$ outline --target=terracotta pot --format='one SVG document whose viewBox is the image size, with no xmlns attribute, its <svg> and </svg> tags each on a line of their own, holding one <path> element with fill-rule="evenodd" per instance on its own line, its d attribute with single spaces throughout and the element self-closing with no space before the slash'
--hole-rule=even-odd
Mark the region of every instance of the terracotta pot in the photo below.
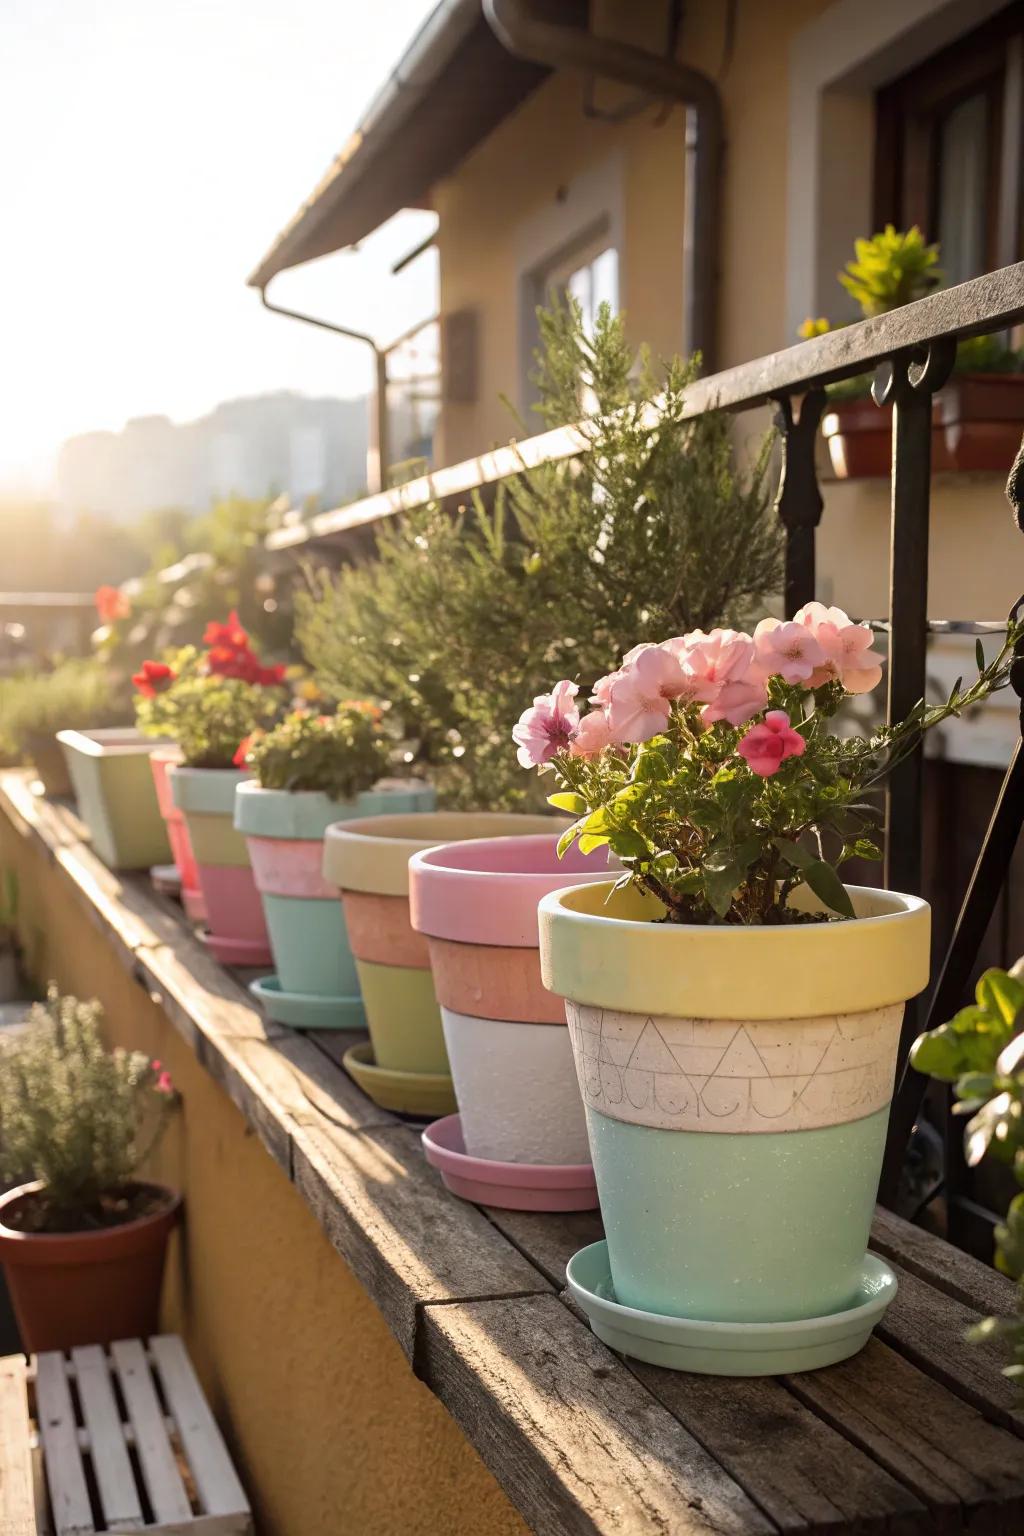
<svg viewBox="0 0 1024 1536">
<path fill-rule="evenodd" d="M 235 788 L 250 775 L 230 769 L 205 769 L 172 765 L 166 770 L 174 805 L 183 812 L 196 863 L 199 884 L 207 914 L 208 930 L 204 938 L 213 954 L 224 964 L 243 966 L 267 965 L 272 957 L 262 905 L 250 865 L 245 836 L 234 827 Z"/>
<path fill-rule="evenodd" d="M 932 470 L 1007 473 L 1018 450 L 1024 425 L 1024 375 L 969 373 L 954 375 L 943 389 L 936 393 L 933 404 Z M 825 414 L 822 425 L 834 473 L 840 479 L 889 477 L 892 461 L 892 407 L 877 408 L 870 398 L 834 402 Z"/>
<path fill-rule="evenodd" d="M 161 1285 L 168 1237 L 180 1216 L 181 1196 L 159 1185 L 144 1185 L 167 1197 L 165 1207 L 151 1215 L 118 1226 L 87 1233 L 51 1234 L 23 1233 L 7 1225 L 11 1211 L 27 1204 L 42 1186 L 31 1182 L 0 1196 L 0 1255 L 25 1351 L 66 1350 L 79 1345 L 110 1342 L 124 1337 L 146 1337 L 157 1332 Z"/>
<path fill-rule="evenodd" d="M 40 732 L 30 732 L 25 739 L 25 750 L 33 764 L 47 796 L 51 798 L 70 797 L 72 793 L 72 786 L 64 753 L 54 734 Z"/>
<path fill-rule="evenodd" d="M 181 900 L 186 913 L 191 921 L 206 922 L 206 910 L 200 887 L 196 862 L 183 812 L 174 804 L 168 777 L 169 767 L 180 765 L 181 757 L 180 749 L 175 746 L 155 748 L 150 754 L 150 761 L 160 812 L 164 820 L 174 861 L 181 879 Z"/>
<path fill-rule="evenodd" d="M 149 759 L 154 744 L 135 729 L 107 728 L 87 731 L 60 731 L 56 738 L 63 749 L 80 816 L 87 825 L 95 851 L 113 869 L 133 870 L 168 863 L 171 855 L 166 830 L 158 805 Z"/>
<path fill-rule="evenodd" d="M 881 478 L 890 476 L 892 465 L 892 406 L 877 407 L 871 397 L 838 401 L 832 404 L 822 419 L 822 432 L 827 444 L 833 471 L 837 479 Z M 945 437 L 938 423 L 938 404 L 933 407 L 932 471 L 947 470 L 953 467 L 946 445 Z"/>
<path fill-rule="evenodd" d="M 325 835 L 323 876 L 341 889 L 349 937 L 359 979 L 377 1067 L 390 1071 L 437 1074 L 448 1070 L 440 1014 L 435 997 L 426 940 L 414 932 L 409 921 L 408 866 L 411 855 L 440 843 L 490 836 L 537 833 L 557 825 L 551 817 L 496 813 L 432 813 L 409 816 L 385 816 L 330 826 Z"/>
<path fill-rule="evenodd" d="M 544 988 L 539 969 L 538 901 L 552 890 L 608 878 L 607 850 L 585 857 L 576 844 L 559 860 L 556 833 L 498 838 L 442 846 L 417 853 L 408 865 L 412 927 L 426 935 L 467 1155 L 504 1163 L 575 1165 L 589 1163 L 585 1118 L 576 1079 L 562 1001 Z"/>
</svg>

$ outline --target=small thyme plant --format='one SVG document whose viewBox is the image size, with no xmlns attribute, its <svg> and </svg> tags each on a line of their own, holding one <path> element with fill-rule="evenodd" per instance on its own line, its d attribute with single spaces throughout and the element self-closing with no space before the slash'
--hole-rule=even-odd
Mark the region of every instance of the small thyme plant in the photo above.
<svg viewBox="0 0 1024 1536">
<path fill-rule="evenodd" d="M 381 709 L 369 702 L 349 702 L 339 707 L 334 715 L 316 715 L 306 711 L 296 711 L 268 732 L 254 734 L 241 744 L 235 762 L 252 770 L 261 788 L 296 792 L 320 791 L 337 800 L 347 800 L 368 789 L 389 769 L 393 746 L 382 729 Z"/>
<path fill-rule="evenodd" d="M 283 665 L 265 666 L 254 652 L 248 635 L 233 612 L 226 623 L 208 625 L 202 652 L 191 646 L 180 649 L 169 662 L 146 660 L 133 678 L 136 689 L 136 714 L 138 726 L 146 735 L 172 738 L 180 746 L 184 766 L 219 769 L 233 768 L 240 743 L 256 729 L 269 727 L 279 717 L 285 700 L 284 685 L 286 669 Z"/>
<path fill-rule="evenodd" d="M 969 1117 L 964 1136 L 966 1161 L 974 1167 L 988 1154 L 1011 1166 L 1018 1185 L 1024 1190 L 1024 961 L 1019 961 L 1010 972 L 988 969 L 977 982 L 975 1002 L 960 1010 L 951 1021 L 921 1035 L 911 1051 L 911 1063 L 919 1072 L 954 1086 L 957 1113 Z M 1005 1222 L 995 1227 L 996 1267 L 1020 1283 L 1017 1317 L 986 1319 L 970 1331 L 973 1338 L 999 1337 L 1005 1341 L 1012 1357 L 1004 1373 L 1024 1386 L 1024 1191 L 1013 1198 Z"/>
<path fill-rule="evenodd" d="M 1015 647 L 1024 625 L 1012 626 L 997 657 L 987 665 L 979 644 L 980 676 L 965 689 L 958 682 L 942 706 L 917 705 L 904 721 L 866 736 L 836 734 L 832 720 L 848 696 L 870 692 L 882 678 L 881 659 L 871 650 L 871 629 L 814 601 L 787 622 L 764 618 L 750 635 L 730 630 L 699 631 L 629 651 L 618 669 L 595 684 L 589 714 L 579 715 L 577 683 L 564 679 L 526 710 L 512 732 L 521 765 L 553 769 L 561 789 L 548 802 L 578 818 L 561 840 L 560 848 L 578 839 L 583 852 L 608 844 L 627 870 L 622 883 L 634 883 L 663 902 L 669 922 L 763 924 L 855 916 L 838 870 L 849 858 L 879 858 L 873 836 L 878 810 L 867 798 L 925 730 L 961 712 L 1006 684 Z M 791 894 L 806 884 L 827 910 L 813 913 L 789 906 Z"/>
<path fill-rule="evenodd" d="M 52 986 L 45 1003 L 32 1006 L 23 1032 L 0 1047 L 0 1172 L 6 1182 L 39 1179 L 44 1188 L 22 1208 L 23 1230 L 62 1232 L 101 1228 L 135 1218 L 153 1208 L 153 1191 L 134 1184 L 135 1174 L 161 1137 L 176 1097 L 168 1072 L 144 1053 L 105 1049 L 99 1032 L 102 1010 L 98 1003 L 63 997 Z"/>
</svg>

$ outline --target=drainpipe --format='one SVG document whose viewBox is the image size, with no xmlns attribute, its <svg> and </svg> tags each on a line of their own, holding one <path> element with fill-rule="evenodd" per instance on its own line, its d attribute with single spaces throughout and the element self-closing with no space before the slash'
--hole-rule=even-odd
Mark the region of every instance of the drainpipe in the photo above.
<svg viewBox="0 0 1024 1536">
<path fill-rule="evenodd" d="M 575 70 L 641 89 L 652 97 L 680 102 L 687 107 L 684 260 L 684 351 L 700 351 L 705 372 L 713 372 L 716 364 L 715 343 L 719 239 L 719 185 L 723 138 L 722 102 L 717 87 L 707 75 L 669 59 L 617 41 L 603 39 L 587 31 L 547 19 L 536 0 L 483 0 L 484 17 L 503 46 L 515 56 L 555 70 Z"/>
<path fill-rule="evenodd" d="M 267 283 L 259 289 L 262 304 L 271 312 L 306 323 L 367 345 L 374 352 L 375 384 L 371 442 L 371 453 L 376 459 L 376 467 L 368 463 L 368 480 L 377 482 L 368 486 L 371 493 L 386 490 L 390 453 L 387 407 L 387 356 L 372 336 L 325 320 L 272 303 L 267 296 Z"/>
</svg>

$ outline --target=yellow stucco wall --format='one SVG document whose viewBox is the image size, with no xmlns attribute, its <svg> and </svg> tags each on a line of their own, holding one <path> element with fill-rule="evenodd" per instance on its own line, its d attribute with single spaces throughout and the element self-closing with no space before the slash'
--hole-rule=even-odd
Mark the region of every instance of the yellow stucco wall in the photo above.
<svg viewBox="0 0 1024 1536">
<path fill-rule="evenodd" d="M 521 1536 L 528 1529 L 451 1418 L 415 1376 L 369 1296 L 325 1238 L 300 1197 L 166 1018 L 120 966 L 63 878 L 0 817 L 0 868 L 16 868 L 20 877 L 20 923 L 35 974 L 83 997 L 97 996 L 106 1008 L 110 1040 L 155 1055 L 169 1067 L 184 1101 L 151 1171 L 186 1193 L 187 1229 L 172 1251 L 163 1323 L 184 1336 L 252 1501 L 261 1536 Z"/>
</svg>

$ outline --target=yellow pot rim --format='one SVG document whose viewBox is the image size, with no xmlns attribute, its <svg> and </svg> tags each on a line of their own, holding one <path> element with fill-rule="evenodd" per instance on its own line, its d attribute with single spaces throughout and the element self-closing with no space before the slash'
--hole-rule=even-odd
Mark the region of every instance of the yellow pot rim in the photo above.
<svg viewBox="0 0 1024 1536">
<path fill-rule="evenodd" d="M 586 1006 L 669 1017 L 759 1020 L 806 1018 L 865 1011 L 905 1001 L 927 987 L 930 967 L 930 906 L 918 897 L 857 886 L 847 886 L 858 917 L 826 924 L 749 927 L 680 925 L 656 922 L 665 908 L 633 887 L 616 892 L 612 881 L 568 887 L 544 896 L 538 908 L 542 977 L 547 989 Z M 800 893 L 805 908 L 821 907 L 810 894 Z"/>
<path fill-rule="evenodd" d="M 322 871 L 325 878 L 342 889 L 380 895 L 407 896 L 409 887 L 409 860 L 415 853 L 447 843 L 480 838 L 556 832 L 569 823 L 551 816 L 506 812 L 439 812 L 369 817 L 354 823 L 337 822 L 326 829 Z"/>
</svg>

